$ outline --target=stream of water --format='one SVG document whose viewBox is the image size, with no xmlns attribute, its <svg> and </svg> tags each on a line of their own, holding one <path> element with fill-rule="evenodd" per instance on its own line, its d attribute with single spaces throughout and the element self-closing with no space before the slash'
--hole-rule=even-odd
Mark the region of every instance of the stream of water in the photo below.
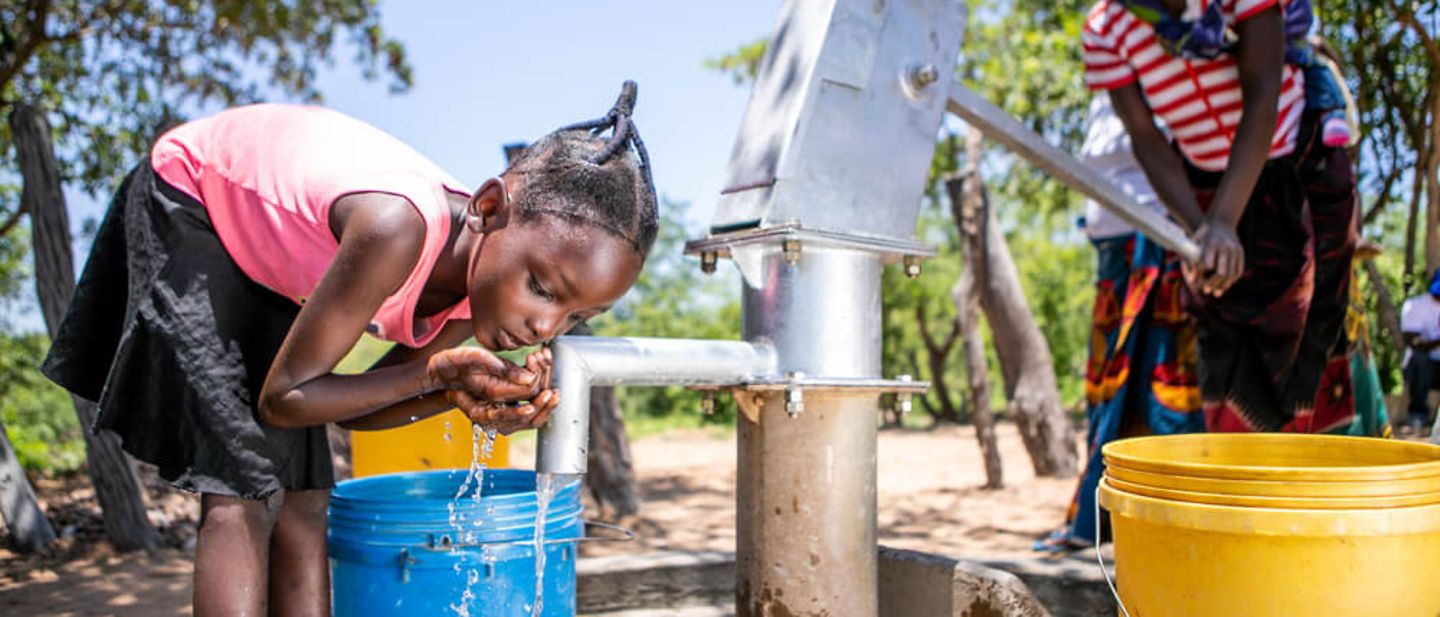
<svg viewBox="0 0 1440 617">
<path fill-rule="evenodd" d="M 536 473 L 536 484 L 537 511 L 534 528 L 535 582 L 535 599 L 531 609 L 532 617 L 540 616 L 543 609 L 544 573 L 546 556 L 545 530 L 548 507 L 555 494 L 571 483 L 579 479 L 577 475 L 567 474 Z"/>
<path fill-rule="evenodd" d="M 493 510 L 493 505 L 487 505 L 483 515 L 477 510 L 482 502 L 484 475 L 494 446 L 495 432 L 483 430 L 478 425 L 472 427 L 472 460 L 468 472 L 448 506 L 450 526 L 455 529 L 454 542 L 461 545 L 468 544 L 475 528 L 482 526 Z M 570 474 L 536 473 L 536 513 L 534 525 L 535 593 L 533 603 L 524 608 L 534 617 L 543 613 L 544 575 L 546 557 L 545 527 L 549 506 L 556 493 L 580 478 Z M 478 568 L 472 566 L 466 574 L 466 585 L 458 602 L 450 606 L 459 617 L 470 617 L 470 604 L 476 599 L 472 588 L 479 582 L 480 572 Z M 476 507 L 467 516 L 463 509 L 457 508 L 468 493 Z M 482 547 L 483 554 L 482 561 L 493 559 L 486 547 Z M 462 571 L 461 560 L 457 559 L 453 570 L 459 575 Z M 451 440 L 450 427 L 447 421 L 444 438 L 447 442 Z M 471 532 L 466 534 L 468 526 Z"/>
<path fill-rule="evenodd" d="M 468 522 L 457 506 L 474 484 L 470 497 L 477 509 L 482 501 L 484 477 L 488 460 L 493 450 L 496 432 L 492 430 L 483 430 L 479 425 L 472 425 L 472 460 L 465 478 L 448 506 L 450 526 L 455 529 L 454 542 L 461 545 L 468 544 L 473 531 L 468 535 L 465 529 L 467 521 L 473 529 L 482 526 L 487 518 L 472 510 Z M 472 566 L 466 574 L 466 585 L 458 604 L 452 604 L 451 608 L 461 617 L 469 617 L 469 606 L 474 599 L 473 587 L 478 583 L 480 574 L 478 569 Z M 461 572 L 461 559 L 456 559 L 453 568 L 457 575 Z M 447 443 L 451 439 L 449 422 L 447 420 L 445 435 Z M 482 548 L 484 561 L 491 558 L 489 551 Z M 487 505 L 487 514 L 494 508 Z"/>
</svg>

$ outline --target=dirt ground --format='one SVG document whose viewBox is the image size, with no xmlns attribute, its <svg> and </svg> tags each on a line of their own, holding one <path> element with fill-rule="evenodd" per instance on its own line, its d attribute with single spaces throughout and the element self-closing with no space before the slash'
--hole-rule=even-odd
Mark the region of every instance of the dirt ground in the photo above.
<svg viewBox="0 0 1440 617">
<path fill-rule="evenodd" d="M 972 428 L 948 427 L 932 431 L 882 431 L 877 456 L 880 542 L 891 546 L 966 556 L 1028 556 L 1031 541 L 1059 523 L 1074 486 L 1074 480 L 1035 479 L 1015 428 L 1007 424 L 998 429 L 1007 486 L 994 492 L 980 489 L 984 474 Z M 37 488 L 62 540 L 58 548 L 44 556 L 19 556 L 0 549 L 0 615 L 189 615 L 191 563 L 197 499 L 150 481 L 151 517 L 161 529 L 165 548 L 154 554 L 115 555 L 104 542 L 91 490 L 83 480 L 43 481 Z M 645 505 L 640 515 L 622 522 L 640 535 L 633 543 L 589 543 L 584 555 L 632 553 L 666 549 L 734 550 L 735 443 L 732 436 L 685 430 L 647 438 L 631 444 Z M 520 466 L 533 459 L 532 440 L 519 440 L 512 449 L 512 460 Z"/>
<path fill-rule="evenodd" d="M 1007 487 L 994 492 L 981 489 L 984 480 L 983 465 L 971 427 L 947 427 L 931 431 L 882 431 L 878 445 L 878 519 L 880 542 L 893 547 L 969 556 L 1031 556 L 1030 544 L 1061 521 L 1075 480 L 1036 479 L 1014 425 L 1004 424 L 998 430 Z M 734 435 L 719 438 L 693 433 L 647 439 L 631 445 L 646 505 L 637 519 L 625 521 L 640 537 L 632 543 L 596 543 L 585 547 L 584 554 L 593 555 L 683 549 L 734 551 L 735 452 Z M 517 456 L 528 457 L 522 447 L 516 448 Z"/>
</svg>

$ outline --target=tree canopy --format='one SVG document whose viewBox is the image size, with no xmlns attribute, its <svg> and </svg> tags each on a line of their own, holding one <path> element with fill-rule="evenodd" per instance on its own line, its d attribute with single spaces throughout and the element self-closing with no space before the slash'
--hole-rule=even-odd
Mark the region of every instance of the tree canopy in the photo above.
<svg viewBox="0 0 1440 617">
<path fill-rule="evenodd" d="M 19 0 L 0 4 L 0 110 L 18 101 L 46 110 L 53 128 L 63 180 L 94 194 L 110 190 L 115 180 L 146 151 L 157 134 L 210 105 L 230 106 L 259 100 L 272 93 L 312 101 L 323 99 L 314 82 L 318 69 L 334 63 L 342 39 L 367 78 L 386 78 L 392 92 L 409 89 L 412 72 L 401 44 L 385 35 L 373 0 L 296 0 L 274 1 L 217 0 Z M 8 126 L 0 126 L 0 166 L 14 183 L 14 149 Z M 15 214 L 18 194 L 0 191 L 0 221 Z"/>
<path fill-rule="evenodd" d="M 1435 194 L 1440 179 L 1437 175 L 1437 111 L 1440 107 L 1440 7 L 1432 2 L 1407 2 L 1403 0 L 1333 0 L 1318 4 L 1321 32 L 1337 52 L 1358 107 L 1361 135 L 1357 159 L 1367 235 L 1402 257 L 1403 295 L 1440 264 L 1440 244 L 1435 228 L 1440 221 L 1440 195 Z M 1395 212 L 1400 204 L 1407 207 L 1406 212 Z M 1421 204 L 1427 202 L 1422 220 Z"/>
</svg>

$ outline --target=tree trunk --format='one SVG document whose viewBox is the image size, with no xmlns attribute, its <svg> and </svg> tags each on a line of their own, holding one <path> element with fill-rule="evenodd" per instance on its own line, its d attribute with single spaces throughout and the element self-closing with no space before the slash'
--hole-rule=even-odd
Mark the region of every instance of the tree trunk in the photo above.
<svg viewBox="0 0 1440 617">
<path fill-rule="evenodd" d="M 1009 412 L 1017 423 L 1038 477 L 1069 477 L 1077 473 L 1078 463 L 1074 433 L 1061 404 L 1051 352 L 1029 309 L 1008 244 L 998 226 L 978 172 L 978 160 L 983 137 L 978 129 L 971 127 L 967 135 L 967 158 L 975 158 L 973 176 L 952 177 L 945 182 L 953 204 L 963 204 L 966 185 L 974 183 L 983 235 L 983 269 L 985 276 L 979 287 L 980 304 L 989 325 L 1005 384 Z"/>
<path fill-rule="evenodd" d="M 588 471 L 585 477 L 586 486 L 602 511 L 617 519 L 637 513 L 640 506 L 639 490 L 635 480 L 628 439 L 614 389 L 610 387 L 595 387 L 591 389 L 589 432 Z M 574 336 L 588 336 L 592 334 L 588 326 L 581 324 L 566 334 Z"/>
<path fill-rule="evenodd" d="M 57 331 L 75 285 L 69 224 L 52 143 L 51 130 L 42 111 L 25 103 L 15 103 L 9 119 L 23 181 L 22 206 L 30 213 L 37 294 L 48 333 L 53 337 Z M 87 446 L 87 461 L 107 535 L 116 550 L 154 549 L 160 538 L 147 518 L 144 496 L 132 463 L 121 450 L 118 438 L 108 433 L 97 435 L 88 430 L 93 426 L 95 411 L 93 403 L 71 396 Z"/>
<path fill-rule="evenodd" d="M 28 553 L 48 548 L 56 539 L 53 528 L 40 508 L 35 494 L 18 460 L 17 454 L 9 440 L 2 421 L 0 421 L 0 514 L 9 530 L 10 543 L 13 549 L 23 553 Z"/>
<path fill-rule="evenodd" d="M 1416 286 L 1417 279 L 1414 268 L 1415 260 L 1415 250 L 1420 201 L 1422 196 L 1424 178 L 1421 174 L 1415 173 L 1412 179 L 1412 186 L 1406 227 L 1404 247 L 1404 260 L 1402 280 L 1402 296 L 1408 297 Z M 1418 278 L 1422 281 L 1428 281 L 1428 272 L 1423 276 Z"/>
<path fill-rule="evenodd" d="M 614 387 L 594 387 L 591 392 L 588 460 L 589 468 L 586 478 L 587 486 L 597 503 L 614 520 L 638 513 L 640 500 L 634 475 L 628 440 L 620 414 Z"/>
<path fill-rule="evenodd" d="M 1389 337 L 1395 349 L 1402 350 L 1406 348 L 1404 342 L 1396 306 L 1385 281 L 1373 260 L 1368 260 L 1363 263 L 1377 296 L 1377 307 L 1379 314 L 1380 325 Z"/>
<path fill-rule="evenodd" d="M 988 363 L 979 329 L 980 311 L 980 289 L 984 282 L 985 251 L 984 198 L 979 173 L 980 146 L 984 141 L 978 138 L 974 140 L 974 151 L 967 159 L 962 175 L 977 180 L 966 184 L 960 202 L 952 202 L 952 208 L 960 233 L 963 263 L 961 276 L 951 293 L 956 310 L 956 326 L 960 333 L 968 383 L 967 400 L 972 411 L 972 420 L 983 459 L 986 477 L 985 489 L 1003 488 L 1003 470 L 990 403 L 991 399 L 988 371 Z M 951 191 L 952 201 L 956 194 Z"/>
<path fill-rule="evenodd" d="M 990 408 L 990 393 L 987 361 L 978 326 L 979 316 L 979 301 L 976 275 L 970 266 L 972 262 L 967 258 L 964 268 L 952 294 L 957 310 L 957 320 L 962 333 L 962 349 L 965 360 L 968 387 L 966 399 L 972 412 L 971 416 L 976 432 L 976 438 L 982 454 L 986 479 L 984 489 L 1003 489 L 1003 467 L 999 452 L 993 414 Z"/>
<path fill-rule="evenodd" d="M 1430 117 L 1430 132 L 1425 150 L 1425 191 L 1427 199 L 1425 237 L 1425 258 L 1427 267 L 1421 279 L 1427 281 L 1440 265 L 1440 76 L 1432 75 L 1428 99 L 1432 107 Z"/>
<path fill-rule="evenodd" d="M 993 413 L 990 407 L 990 393 L 987 360 L 978 327 L 979 313 L 979 300 L 975 274 L 968 266 L 962 273 L 954 294 L 957 311 L 963 311 L 964 316 L 960 318 L 964 341 L 962 345 L 964 353 L 969 384 L 967 399 L 972 410 L 972 419 L 983 460 L 986 479 L 984 489 L 1003 489 L 1003 464 L 1000 456 Z"/>
<path fill-rule="evenodd" d="M 927 366 L 930 373 L 931 390 L 936 396 L 939 408 L 931 410 L 926 397 L 921 397 L 921 401 L 926 401 L 926 409 L 937 422 L 959 423 L 960 415 L 951 398 L 948 385 L 945 380 L 945 370 L 949 356 L 957 341 L 960 331 L 958 322 L 952 321 L 950 334 L 942 341 L 936 341 L 929 328 L 923 306 L 917 306 L 915 312 L 918 326 L 927 355 Z"/>
</svg>

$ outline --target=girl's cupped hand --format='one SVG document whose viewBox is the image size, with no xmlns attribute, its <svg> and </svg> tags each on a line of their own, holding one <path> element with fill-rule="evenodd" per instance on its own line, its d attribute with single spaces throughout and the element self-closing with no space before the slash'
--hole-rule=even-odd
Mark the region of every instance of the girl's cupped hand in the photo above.
<svg viewBox="0 0 1440 617">
<path fill-rule="evenodd" d="M 444 389 L 450 402 L 483 428 L 506 434 L 543 425 L 559 401 L 558 392 L 550 387 L 553 357 L 548 348 L 529 354 L 523 367 L 499 357 L 486 349 L 475 347 L 461 347 L 442 351 L 431 357 L 428 364 L 428 375 L 434 387 Z"/>
</svg>

